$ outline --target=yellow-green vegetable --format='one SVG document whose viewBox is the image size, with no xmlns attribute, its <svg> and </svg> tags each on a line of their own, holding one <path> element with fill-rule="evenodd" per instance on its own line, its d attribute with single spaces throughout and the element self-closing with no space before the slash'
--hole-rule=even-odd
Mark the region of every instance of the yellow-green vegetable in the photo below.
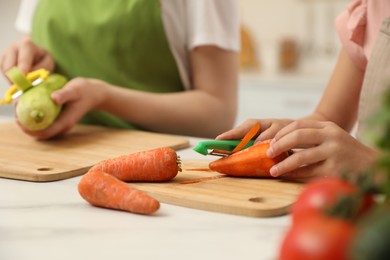
<svg viewBox="0 0 390 260">
<path fill-rule="evenodd" d="M 10 69 L 5 73 L 6 75 L 20 90 L 25 91 L 29 88 L 32 87 L 32 84 L 17 67 L 13 67 Z"/>
<path fill-rule="evenodd" d="M 53 123 L 61 111 L 61 106 L 54 103 L 55 102 L 51 99 L 51 95 L 54 91 L 63 87 L 67 82 L 67 78 L 58 74 L 51 74 L 48 79 L 24 92 L 21 96 L 17 103 L 16 110 L 16 115 L 20 123 L 26 128 L 32 131 L 43 130 Z"/>
</svg>

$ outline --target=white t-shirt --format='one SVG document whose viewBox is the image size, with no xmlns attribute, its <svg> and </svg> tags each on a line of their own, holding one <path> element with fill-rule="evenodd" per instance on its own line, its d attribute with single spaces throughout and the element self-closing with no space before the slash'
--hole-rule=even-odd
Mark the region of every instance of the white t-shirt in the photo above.
<svg viewBox="0 0 390 260">
<path fill-rule="evenodd" d="M 188 52 L 197 46 L 206 45 L 214 45 L 226 50 L 238 52 L 240 48 L 240 35 L 239 30 L 240 22 L 238 0 L 160 0 L 161 6 L 162 18 L 170 47 L 178 67 L 180 75 L 184 85 L 187 89 L 191 89 L 190 78 L 191 78 Z M 22 0 L 16 21 L 16 28 L 22 32 L 27 33 L 31 32 L 31 22 L 36 5 L 39 0 Z"/>
</svg>

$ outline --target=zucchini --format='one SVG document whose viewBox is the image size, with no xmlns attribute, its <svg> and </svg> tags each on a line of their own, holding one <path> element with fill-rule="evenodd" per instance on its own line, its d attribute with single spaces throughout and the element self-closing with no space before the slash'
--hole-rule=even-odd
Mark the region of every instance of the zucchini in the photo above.
<svg viewBox="0 0 390 260">
<path fill-rule="evenodd" d="M 52 124 L 60 113 L 62 106 L 55 104 L 50 95 L 55 91 L 63 87 L 68 81 L 66 77 L 58 74 L 50 74 L 48 78 L 38 85 L 33 87 L 32 87 L 22 94 L 17 103 L 16 108 L 16 116 L 21 125 L 22 125 L 29 130 L 34 131 L 43 130 Z"/>
</svg>

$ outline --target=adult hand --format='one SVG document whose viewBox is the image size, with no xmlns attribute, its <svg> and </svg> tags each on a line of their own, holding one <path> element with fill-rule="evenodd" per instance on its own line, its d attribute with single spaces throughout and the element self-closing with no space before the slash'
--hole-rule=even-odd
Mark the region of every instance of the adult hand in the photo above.
<svg viewBox="0 0 390 260">
<path fill-rule="evenodd" d="M 346 170 L 355 171 L 368 167 L 378 157 L 378 152 L 362 144 L 348 133 L 333 122 L 308 120 L 302 119 L 293 122 L 278 132 L 275 136 L 266 154 L 270 157 L 275 157 L 283 152 L 295 149 L 299 149 L 286 159 L 272 167 L 270 171 L 271 175 L 275 177 L 283 175 L 298 178 L 304 178 L 317 176 L 321 175 L 325 176 L 339 174 Z"/>
<path fill-rule="evenodd" d="M 19 124 L 23 131 L 27 134 L 37 139 L 42 140 L 47 139 L 64 134 L 70 130 L 87 112 L 97 107 L 102 103 L 105 96 L 105 91 L 108 85 L 108 84 L 100 80 L 83 78 L 75 78 L 67 83 L 63 88 L 52 93 L 52 98 L 56 104 L 62 105 L 64 106 L 59 116 L 53 124 L 44 130 L 36 131 L 30 131 Z"/>
<path fill-rule="evenodd" d="M 239 126 L 235 128 L 221 134 L 216 137 L 216 139 L 242 139 L 255 123 L 257 122 L 261 125 L 260 133 L 258 134 L 255 142 L 260 142 L 265 140 L 272 139 L 278 131 L 293 121 L 290 119 L 248 119 L 243 123 Z"/>
<path fill-rule="evenodd" d="M 21 40 L 10 45 L 2 54 L 0 59 L 1 69 L 3 73 L 15 66 L 17 67 L 24 73 L 43 68 L 53 72 L 55 64 L 53 59 L 51 55 L 44 49 L 35 44 L 29 37 L 26 37 Z"/>
</svg>

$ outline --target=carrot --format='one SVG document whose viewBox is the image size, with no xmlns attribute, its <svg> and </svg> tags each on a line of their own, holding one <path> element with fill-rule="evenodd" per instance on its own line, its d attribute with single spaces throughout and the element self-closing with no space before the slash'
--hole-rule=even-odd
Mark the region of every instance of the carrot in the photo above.
<svg viewBox="0 0 390 260">
<path fill-rule="evenodd" d="M 167 181 L 173 179 L 181 169 L 180 166 L 180 160 L 177 155 L 175 150 L 168 147 L 164 147 L 151 150 L 134 153 L 102 161 L 91 168 L 90 171 L 101 171 L 112 175 L 121 180 L 126 182 L 131 181 L 145 181 L 154 182 Z"/>
<path fill-rule="evenodd" d="M 142 214 L 151 214 L 158 210 L 160 206 L 159 202 L 145 193 L 132 187 L 111 175 L 100 171 L 94 170 L 95 171 L 90 171 L 83 176 L 78 185 L 78 190 L 81 196 L 91 204 L 95 206 L 115 209 Z"/>
<path fill-rule="evenodd" d="M 173 179 L 181 169 L 180 166 L 180 160 L 175 150 L 167 147 L 159 148 L 121 156 L 105 160 L 93 166 L 82 178 L 79 183 L 78 188 L 80 195 L 91 204 L 96 206 L 121 210 L 143 214 L 151 214 L 159 209 L 159 202 L 145 193 L 130 186 L 124 182 L 131 181 L 167 181 Z"/>
<path fill-rule="evenodd" d="M 265 154 L 270 145 L 271 140 L 267 140 L 260 143 L 256 144 L 238 152 L 232 154 L 228 156 L 209 163 L 209 167 L 211 170 L 233 176 L 244 177 L 271 177 L 269 171 L 272 166 L 286 158 L 289 154 L 287 153 L 282 154 L 274 158 L 270 158 Z"/>
<path fill-rule="evenodd" d="M 232 153 L 235 153 L 242 150 L 257 133 L 260 129 L 261 127 L 259 122 L 256 122 L 251 128 L 248 132 L 243 138 L 241 142 L 233 149 Z"/>
</svg>

